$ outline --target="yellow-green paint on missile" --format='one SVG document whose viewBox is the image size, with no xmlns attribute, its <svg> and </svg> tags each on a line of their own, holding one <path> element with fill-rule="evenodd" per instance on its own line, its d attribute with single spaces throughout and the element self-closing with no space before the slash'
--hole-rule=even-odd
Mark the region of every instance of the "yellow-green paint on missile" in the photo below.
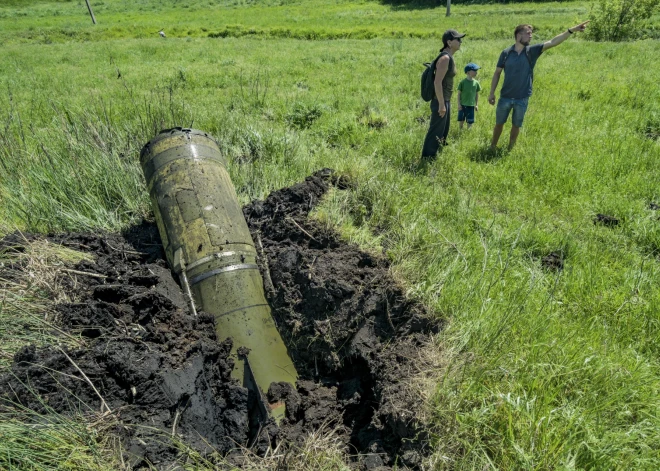
<svg viewBox="0 0 660 471">
<path fill-rule="evenodd" d="M 277 329 L 264 295 L 263 282 L 257 266 L 257 253 L 227 170 L 226 163 L 215 140 L 203 131 L 175 128 L 161 133 L 143 147 L 140 158 L 160 234 L 168 261 L 181 280 L 187 280 L 195 307 L 215 316 L 218 339 L 232 337 L 235 365 L 231 375 L 249 387 L 251 372 L 262 393 L 266 392 L 272 382 L 287 382 L 295 387 L 297 372 Z M 278 422 L 284 413 L 284 404 L 270 405 L 272 415 Z M 237 349 L 245 346 L 250 352 L 247 357 L 238 358 Z"/>
</svg>

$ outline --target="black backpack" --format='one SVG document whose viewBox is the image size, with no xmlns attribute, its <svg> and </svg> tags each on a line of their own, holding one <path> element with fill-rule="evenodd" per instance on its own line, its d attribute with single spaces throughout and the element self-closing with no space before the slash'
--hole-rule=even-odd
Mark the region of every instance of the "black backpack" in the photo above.
<svg viewBox="0 0 660 471">
<path fill-rule="evenodd" d="M 429 102 L 434 98 L 435 94 L 434 80 L 435 78 L 435 72 L 437 61 L 442 55 L 441 53 L 431 63 L 424 63 L 425 69 L 421 76 L 421 96 L 424 101 Z"/>
</svg>

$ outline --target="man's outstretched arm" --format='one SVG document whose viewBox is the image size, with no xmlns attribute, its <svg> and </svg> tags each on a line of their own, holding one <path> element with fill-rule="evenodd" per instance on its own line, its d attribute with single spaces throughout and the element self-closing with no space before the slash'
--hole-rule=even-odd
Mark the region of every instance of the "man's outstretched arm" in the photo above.
<svg viewBox="0 0 660 471">
<path fill-rule="evenodd" d="M 543 51 L 545 51 L 560 44 L 566 40 L 572 33 L 578 32 L 582 32 L 586 29 L 586 25 L 590 22 L 587 21 L 580 24 L 569 29 L 558 35 L 551 40 L 547 41 L 543 44 Z"/>
</svg>

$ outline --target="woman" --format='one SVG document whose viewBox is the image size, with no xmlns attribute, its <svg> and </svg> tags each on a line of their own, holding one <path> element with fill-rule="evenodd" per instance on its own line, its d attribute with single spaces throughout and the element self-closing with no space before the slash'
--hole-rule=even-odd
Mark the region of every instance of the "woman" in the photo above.
<svg viewBox="0 0 660 471">
<path fill-rule="evenodd" d="M 436 63 L 435 77 L 434 82 L 436 95 L 431 102 L 431 116 L 430 125 L 424 143 L 422 154 L 422 158 L 431 159 L 435 157 L 441 144 L 445 146 L 450 124 L 450 103 L 453 90 L 453 85 L 456 69 L 453 57 L 454 53 L 460 49 L 462 40 L 465 35 L 451 29 L 444 32 L 442 37 L 443 45 Z"/>
</svg>

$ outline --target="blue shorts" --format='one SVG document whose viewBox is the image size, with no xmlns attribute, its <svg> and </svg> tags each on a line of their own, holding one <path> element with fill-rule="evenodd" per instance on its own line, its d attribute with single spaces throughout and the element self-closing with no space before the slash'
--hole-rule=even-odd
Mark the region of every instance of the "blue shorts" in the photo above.
<svg viewBox="0 0 660 471">
<path fill-rule="evenodd" d="M 501 97 L 497 103 L 496 114 L 496 124 L 501 125 L 505 124 L 512 109 L 513 109 L 512 124 L 517 127 L 522 127 L 525 114 L 527 110 L 528 102 L 529 98 L 517 99 L 503 98 Z"/>
<path fill-rule="evenodd" d="M 470 106 L 460 105 L 463 107 L 458 112 L 458 121 L 460 122 L 467 121 L 468 124 L 471 124 L 475 122 L 475 106 Z"/>
</svg>

